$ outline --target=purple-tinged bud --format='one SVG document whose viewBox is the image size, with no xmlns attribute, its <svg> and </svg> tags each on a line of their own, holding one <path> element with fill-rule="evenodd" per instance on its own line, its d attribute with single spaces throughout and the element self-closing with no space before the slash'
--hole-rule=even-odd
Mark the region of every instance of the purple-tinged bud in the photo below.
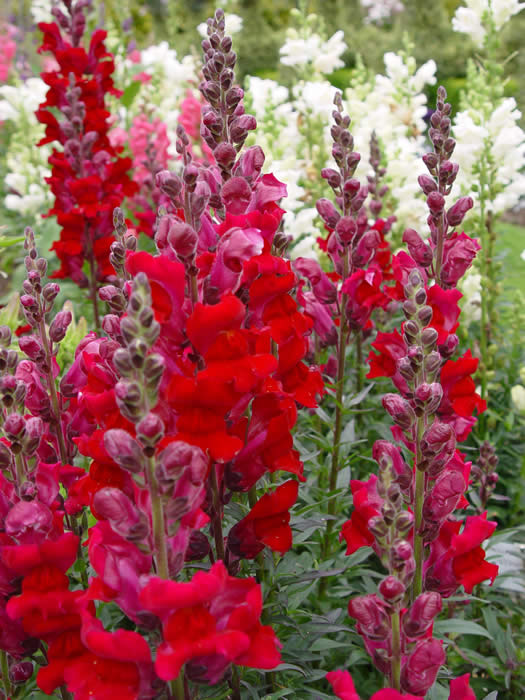
<svg viewBox="0 0 525 700">
<path fill-rule="evenodd" d="M 430 172 L 434 171 L 437 166 L 438 162 L 438 156 L 434 153 L 428 153 L 423 155 L 422 159 L 429 171 Z"/>
<path fill-rule="evenodd" d="M 432 306 L 427 305 L 423 305 L 419 310 L 417 314 L 417 318 L 422 326 L 427 326 L 430 322 L 432 318 L 433 314 Z M 424 330 L 421 336 L 421 340 L 423 347 L 427 348 L 428 347 L 437 341 L 437 332 L 434 340 L 432 334 L 425 334 Z M 427 330 L 435 330 L 433 329 L 424 329 Z"/>
<path fill-rule="evenodd" d="M 8 446 L 4 443 L 0 441 L 0 470 L 4 470 L 9 469 L 12 464 L 13 460 L 13 456 L 11 451 Z"/>
<path fill-rule="evenodd" d="M 329 228 L 334 229 L 339 221 L 341 217 L 339 213 L 336 209 L 333 203 L 329 200 L 325 198 L 320 198 L 316 203 L 316 208 L 319 214 L 325 223 Z M 354 224 L 355 227 L 355 221 Z"/>
<path fill-rule="evenodd" d="M 414 411 L 408 402 L 402 397 L 397 394 L 384 394 L 382 401 L 383 406 L 397 425 L 406 431 L 410 429 L 415 422 L 416 418 Z"/>
<path fill-rule="evenodd" d="M 12 334 L 11 329 L 7 326 L 0 326 L 0 347 L 8 348 L 11 343 L 12 338 Z"/>
<path fill-rule="evenodd" d="M 408 582 L 412 576 L 415 569 L 415 562 L 412 545 L 408 541 L 403 539 L 399 539 L 394 544 L 390 551 L 390 564 L 393 570 L 397 573 L 399 577 Z"/>
<path fill-rule="evenodd" d="M 27 456 L 32 456 L 40 446 L 40 444 L 44 430 L 43 422 L 40 417 L 31 417 L 26 420 L 26 434 L 24 440 L 24 451 Z"/>
<path fill-rule="evenodd" d="M 474 203 L 472 197 L 461 197 L 447 212 L 447 221 L 450 226 L 455 227 L 460 225 L 468 211 L 472 208 Z"/>
<path fill-rule="evenodd" d="M 413 381 L 415 376 L 415 372 L 410 361 L 406 356 L 399 359 L 397 363 L 397 368 L 402 377 L 409 382 Z"/>
<path fill-rule="evenodd" d="M 444 360 L 448 359 L 454 354 L 459 343 L 459 339 L 457 335 L 451 334 L 446 339 L 445 343 L 441 344 L 438 349 L 441 356 Z"/>
<path fill-rule="evenodd" d="M 369 519 L 368 524 L 368 528 L 377 540 L 380 540 L 385 537 L 388 533 L 388 528 L 383 518 L 378 515 L 373 517 Z"/>
<path fill-rule="evenodd" d="M 43 287 L 42 293 L 43 299 L 49 307 L 54 301 L 60 291 L 59 285 L 55 283 L 48 283 Z"/>
<path fill-rule="evenodd" d="M 72 313 L 69 311 L 59 311 L 56 315 L 49 328 L 49 337 L 54 343 L 58 343 L 62 341 L 66 335 L 67 329 L 72 320 Z"/>
<path fill-rule="evenodd" d="M 35 309 L 37 308 L 37 304 L 36 299 L 31 295 L 29 294 L 25 294 L 20 297 L 20 302 L 23 307 L 30 310 Z"/>
<path fill-rule="evenodd" d="M 231 144 L 222 142 L 214 150 L 214 156 L 218 164 L 223 168 L 229 170 L 233 165 L 237 156 L 237 151 Z"/>
<path fill-rule="evenodd" d="M 409 273 L 408 282 L 413 286 L 415 290 L 420 287 L 424 285 L 422 274 L 417 268 L 412 268 Z"/>
<path fill-rule="evenodd" d="M 421 594 L 416 598 L 403 618 L 403 629 L 408 638 L 413 639 L 424 635 L 430 627 L 434 619 L 442 611 L 442 596 L 437 592 L 426 592 Z"/>
<path fill-rule="evenodd" d="M 406 300 L 403 304 L 403 311 L 406 318 L 409 319 L 413 318 L 417 312 L 418 308 L 416 302 L 411 298 Z"/>
<path fill-rule="evenodd" d="M 427 198 L 427 205 L 432 215 L 436 216 L 442 213 L 445 205 L 445 200 L 442 194 L 436 191 L 429 194 Z"/>
<path fill-rule="evenodd" d="M 419 332 L 419 327 L 417 323 L 412 320 L 408 320 L 403 327 L 403 331 L 409 343 L 409 344 L 413 344 Z"/>
<path fill-rule="evenodd" d="M 138 323 L 129 315 L 121 319 L 121 332 L 127 344 L 129 343 L 134 339 L 140 336 L 140 328 Z"/>
<path fill-rule="evenodd" d="M 164 424 L 161 418 L 150 411 L 136 426 L 136 432 L 139 442 L 143 445 L 145 454 L 150 457 L 154 455 L 155 447 L 164 435 Z"/>
<path fill-rule="evenodd" d="M 379 591 L 386 601 L 391 604 L 399 602 L 403 598 L 406 588 L 404 584 L 399 579 L 391 575 L 383 579 L 379 585 Z"/>
<path fill-rule="evenodd" d="M 435 346 L 438 338 L 438 334 L 437 330 L 432 327 L 426 327 L 421 333 L 421 343 L 424 348 L 427 349 Z M 427 323 L 431 320 L 432 316 L 432 311 L 431 307 L 422 307 L 425 308 L 430 309 L 430 318 L 428 313 L 423 315 L 423 319 L 420 319 L 422 323 Z"/>
<path fill-rule="evenodd" d="M 352 261 L 354 266 L 358 268 L 364 268 L 372 258 L 381 240 L 379 233 L 373 229 L 369 229 L 360 239 L 352 254 Z"/>
<path fill-rule="evenodd" d="M 177 200 L 182 190 L 182 181 L 178 175 L 167 170 L 162 170 L 156 174 L 155 181 L 157 186 L 161 191 L 164 194 L 173 200 Z"/>
<path fill-rule="evenodd" d="M 350 174 L 354 173 L 361 159 L 361 154 L 354 152 L 352 152 L 347 155 L 346 164 L 348 170 L 349 170 Z"/>
<path fill-rule="evenodd" d="M 41 341 L 39 337 L 32 335 L 22 336 L 18 339 L 20 350 L 30 359 L 36 363 L 42 363 L 45 359 L 45 352 Z"/>
<path fill-rule="evenodd" d="M 126 431 L 122 429 L 110 429 L 105 432 L 104 437 L 104 447 L 111 458 L 121 467 L 133 473 L 138 473 L 144 470 L 145 466 L 145 461 L 144 452 L 140 444 Z"/>
<path fill-rule="evenodd" d="M 120 320 L 118 316 L 114 314 L 106 314 L 102 321 L 102 328 L 107 335 L 111 338 L 116 340 L 121 336 L 120 329 Z"/>
<path fill-rule="evenodd" d="M 369 205 L 370 211 L 372 215 L 373 216 L 377 218 L 379 215 L 381 211 L 383 205 L 382 205 L 381 201 L 377 200 L 374 199 L 369 202 Z"/>
<path fill-rule="evenodd" d="M 185 555 L 185 561 L 195 561 L 200 560 L 207 556 L 211 549 L 209 541 L 205 534 L 196 530 L 192 530 L 189 540 L 188 546 Z"/>
<path fill-rule="evenodd" d="M 222 198 L 225 207 L 228 212 L 236 215 L 243 214 L 246 210 L 250 201 L 252 193 L 251 187 L 245 178 L 237 176 L 232 178 L 225 183 L 222 189 Z"/>
<path fill-rule="evenodd" d="M 436 411 L 443 397 L 443 390 L 441 384 L 436 382 L 432 383 L 423 383 L 416 388 L 414 398 L 417 405 L 423 408 L 426 413 L 432 413 Z"/>
<path fill-rule="evenodd" d="M 50 509 L 45 505 L 39 501 L 20 501 L 11 508 L 5 520 L 5 530 L 6 534 L 14 537 L 22 544 L 40 543 L 49 534 L 53 527 L 53 515 Z"/>
<path fill-rule="evenodd" d="M 133 367 L 128 349 L 122 348 L 118 348 L 114 353 L 112 359 L 113 364 L 115 368 L 121 376 L 129 376 L 134 372 Z M 119 324 L 119 331 L 120 329 L 120 322 Z"/>
<path fill-rule="evenodd" d="M 125 296 L 121 289 L 113 285 L 105 285 L 98 290 L 99 298 L 103 301 L 109 304 L 110 308 L 118 313 L 122 313 L 126 309 L 127 303 Z"/>
<path fill-rule="evenodd" d="M 361 188 L 361 185 L 358 179 L 350 178 L 344 182 L 343 191 L 345 195 L 349 198 L 349 200 L 353 199 L 359 192 Z"/>
<path fill-rule="evenodd" d="M 441 642 L 435 639 L 432 638 L 428 639 L 419 640 L 403 667 L 401 678 L 401 688 L 406 692 L 424 697 L 433 684 L 435 680 L 440 667 L 444 663 L 446 658 Z"/>
<path fill-rule="evenodd" d="M 422 363 L 424 358 L 423 350 L 421 346 L 414 345 L 409 348 L 407 355 L 414 369 L 418 369 Z"/>
<path fill-rule="evenodd" d="M 31 677 L 33 673 L 33 663 L 30 661 L 25 661 L 21 662 L 13 663 L 9 668 L 9 679 L 12 684 L 16 685 L 20 685 L 26 683 Z"/>
<path fill-rule="evenodd" d="M 418 182 L 425 195 L 429 195 L 432 191 L 433 192 L 437 190 L 437 185 L 435 180 L 427 175 L 420 175 L 418 178 Z"/>
<path fill-rule="evenodd" d="M 345 216 L 340 218 L 335 227 L 337 238 L 341 245 L 345 247 L 351 244 L 357 231 L 357 225 L 354 219 L 349 216 Z"/>
<path fill-rule="evenodd" d="M 422 305 L 426 304 L 427 298 L 426 290 L 423 288 L 419 288 L 416 292 L 414 297 L 415 301 L 418 305 Z"/>
<path fill-rule="evenodd" d="M 190 162 L 184 168 L 182 177 L 186 185 L 189 186 L 193 185 L 196 181 L 198 177 L 199 172 L 198 168 L 194 163 Z"/>
<path fill-rule="evenodd" d="M 410 253 L 415 262 L 423 267 L 427 267 L 432 263 L 433 255 L 430 246 L 424 242 L 420 235 L 413 229 L 406 229 L 403 235 L 403 242 L 406 243 Z"/>
<path fill-rule="evenodd" d="M 323 168 L 321 171 L 321 175 L 328 183 L 332 189 L 338 189 L 341 185 L 341 175 L 335 170 L 331 168 Z"/>
<path fill-rule="evenodd" d="M 466 488 L 465 480 L 459 471 L 448 470 L 441 473 L 437 480 L 431 492 L 427 494 L 423 507 L 423 516 L 424 520 L 433 523 L 443 522 L 456 508 L 460 499 Z"/>
<path fill-rule="evenodd" d="M 375 640 L 386 640 L 390 635 L 390 621 L 385 604 L 376 594 L 361 596 L 350 600 L 348 607 L 348 612 L 350 616 L 357 620 L 360 633 L 369 638 Z"/>
<path fill-rule="evenodd" d="M 161 377 L 164 371 L 165 367 L 165 362 L 164 358 L 160 355 L 155 353 L 147 356 L 145 362 L 143 371 L 146 379 L 148 383 L 154 381 L 155 381 Z"/>
<path fill-rule="evenodd" d="M 254 116 L 245 114 L 235 119 L 230 127 L 230 137 L 234 143 L 238 143 L 244 141 L 248 135 L 248 131 L 252 131 L 256 129 L 257 125 L 257 122 Z"/>
<path fill-rule="evenodd" d="M 204 453 L 199 447 L 190 445 L 181 441 L 173 441 L 157 456 L 156 477 L 163 493 L 172 488 L 174 483 L 178 480 L 182 473 L 188 470 L 199 480 L 204 478 L 207 472 L 208 466 L 208 462 Z"/>
<path fill-rule="evenodd" d="M 455 433 L 450 425 L 437 420 L 434 420 L 431 426 L 428 427 L 424 433 L 421 443 L 421 448 L 424 456 L 431 456 L 439 453 L 451 438 L 455 438 Z"/>
<path fill-rule="evenodd" d="M 25 436 L 26 428 L 26 421 L 24 417 L 17 413 L 11 413 L 6 417 L 4 424 L 4 431 L 7 437 L 11 441 L 15 440 L 20 441 Z"/>
<path fill-rule="evenodd" d="M 351 209 L 354 213 L 359 211 L 361 208 L 368 195 L 368 189 L 366 186 L 362 186 L 359 191 L 352 199 L 350 205 Z"/>
<path fill-rule="evenodd" d="M 109 487 L 105 487 L 96 492 L 93 501 L 94 507 L 99 514 L 110 522 L 113 530 L 128 540 L 135 541 L 144 539 L 149 533 L 149 528 L 147 517 L 141 512 L 138 509 L 121 489 Z"/>
<path fill-rule="evenodd" d="M 197 248 L 198 236 L 195 230 L 189 225 L 170 217 L 170 223 L 167 235 L 167 240 L 170 246 L 173 250 L 180 258 L 187 259 L 193 258 Z"/>
<path fill-rule="evenodd" d="M 397 516 L 394 523 L 395 531 L 402 537 L 407 535 L 413 528 L 415 519 L 413 514 L 408 511 L 401 511 Z"/>
</svg>

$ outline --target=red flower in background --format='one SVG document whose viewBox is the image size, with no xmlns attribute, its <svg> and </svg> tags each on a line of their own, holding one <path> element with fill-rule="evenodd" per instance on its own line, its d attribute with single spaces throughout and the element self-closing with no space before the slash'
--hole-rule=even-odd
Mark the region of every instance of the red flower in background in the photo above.
<svg viewBox="0 0 525 700">
<path fill-rule="evenodd" d="M 252 559 L 267 546 L 274 551 L 283 554 L 289 550 L 292 545 L 292 533 L 289 524 L 290 516 L 289 509 L 295 504 L 298 494 L 298 481 L 291 480 L 284 483 L 271 493 L 267 493 L 261 497 L 248 514 L 231 529 L 228 538 L 228 547 L 237 557 Z"/>
</svg>

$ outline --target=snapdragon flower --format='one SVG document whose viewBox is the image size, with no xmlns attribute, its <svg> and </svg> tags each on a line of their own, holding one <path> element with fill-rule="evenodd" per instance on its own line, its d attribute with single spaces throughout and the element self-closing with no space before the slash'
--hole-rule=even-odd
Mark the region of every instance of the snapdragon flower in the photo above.
<svg viewBox="0 0 525 700">
<path fill-rule="evenodd" d="M 375 23 L 380 25 L 388 21 L 395 15 L 403 11 L 406 8 L 400 0 L 360 0 L 361 7 L 366 10 L 367 14 L 364 19 L 365 24 Z"/>
<path fill-rule="evenodd" d="M 494 22 L 495 27 L 498 31 L 509 21 L 511 17 L 518 13 L 525 7 L 525 3 L 514 0 L 465 0 L 466 6 L 458 7 L 452 21 L 452 26 L 455 31 L 468 34 L 479 48 L 483 45 L 487 32 L 487 20 L 490 16 Z"/>
<path fill-rule="evenodd" d="M 329 39 L 325 40 L 317 33 L 301 33 L 294 29 L 288 29 L 287 38 L 280 50 L 280 59 L 282 64 L 287 66 L 305 69 L 305 72 L 311 72 L 315 75 L 327 75 L 344 66 L 341 57 L 347 48 L 343 31 L 339 30 L 332 35 Z"/>
</svg>

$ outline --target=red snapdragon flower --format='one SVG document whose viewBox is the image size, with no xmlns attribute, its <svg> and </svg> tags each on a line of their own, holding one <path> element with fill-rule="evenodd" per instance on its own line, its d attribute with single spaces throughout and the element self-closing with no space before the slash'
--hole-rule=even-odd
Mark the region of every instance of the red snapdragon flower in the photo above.
<svg viewBox="0 0 525 700">
<path fill-rule="evenodd" d="M 249 513 L 230 530 L 228 537 L 228 547 L 237 557 L 252 559 L 267 546 L 274 551 L 283 554 L 289 550 L 292 545 L 292 533 L 289 525 L 290 517 L 289 509 L 295 504 L 298 494 L 298 482 L 294 480 L 289 480 L 270 493 L 264 494 L 251 509 Z"/>
</svg>

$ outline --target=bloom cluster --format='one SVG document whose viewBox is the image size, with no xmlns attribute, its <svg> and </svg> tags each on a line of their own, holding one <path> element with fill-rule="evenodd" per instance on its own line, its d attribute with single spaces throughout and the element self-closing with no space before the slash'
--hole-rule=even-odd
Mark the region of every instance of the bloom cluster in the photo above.
<svg viewBox="0 0 525 700">
<path fill-rule="evenodd" d="M 131 161 L 118 155 L 108 139 L 109 124 L 105 101 L 105 93 L 118 94 L 112 81 L 113 59 L 104 46 L 105 31 L 99 29 L 93 33 L 87 51 L 81 44 L 85 28 L 85 2 L 65 4 L 65 13 L 57 7 L 52 10 L 57 22 L 40 24 L 44 36 L 40 52 L 52 52 L 58 68 L 42 75 L 43 80 L 49 87 L 46 98 L 37 112 L 37 119 L 46 126 L 46 133 L 39 145 L 58 142 L 62 149 L 54 148 L 49 160 L 53 170 L 48 181 L 56 202 L 47 214 L 55 215 L 61 228 L 60 239 L 52 245 L 62 265 L 54 276 L 60 278 L 69 277 L 81 287 L 90 286 L 94 307 L 96 325 L 99 325 L 96 298 L 98 282 L 106 279 L 114 273 L 108 258 L 112 237 L 112 211 L 120 203 L 123 196 L 132 194 L 137 189 L 127 174 Z M 61 123 L 53 113 L 54 108 L 65 116 Z M 84 261 L 89 264 L 89 278 L 83 270 Z"/>
<path fill-rule="evenodd" d="M 374 444 L 373 456 L 380 470 L 366 481 L 351 481 L 354 511 L 340 532 L 350 555 L 362 546 L 372 546 L 389 574 L 380 582 L 378 593 L 351 599 L 348 613 L 357 620 L 359 631 L 376 667 L 388 676 L 393 690 L 425 696 L 446 658 L 441 642 L 432 637 L 432 624 L 442 607 L 442 599 L 452 596 L 461 585 L 470 594 L 476 584 L 496 578 L 498 567 L 487 562 L 481 544 L 492 534 L 497 524 L 487 520 L 487 512 L 460 521 L 453 512 L 468 505 L 463 495 L 468 486 L 470 466 L 456 444 L 465 440 L 475 422 L 474 411 L 483 412 L 485 405 L 476 392 L 471 375 L 478 365 L 469 351 L 456 360 L 451 359 L 458 345 L 457 331 L 459 315 L 457 281 L 470 265 L 479 246 L 465 234 L 447 230 L 460 224 L 473 201 L 463 197 L 445 212 L 445 196 L 450 192 L 458 167 L 449 159 L 456 144 L 450 136 L 450 106 L 441 87 L 429 134 L 435 150 L 423 157 L 430 175 L 419 177 L 419 184 L 427 196 L 431 242 L 425 243 L 413 229 L 404 233 L 411 255 L 401 252 L 393 260 L 394 277 L 404 296 L 402 333 L 379 333 L 372 345 L 380 354 L 371 353 L 369 377 L 390 376 L 398 392 L 384 395 L 383 405 L 395 424 L 391 431 L 400 446 L 381 439 Z"/>
</svg>

